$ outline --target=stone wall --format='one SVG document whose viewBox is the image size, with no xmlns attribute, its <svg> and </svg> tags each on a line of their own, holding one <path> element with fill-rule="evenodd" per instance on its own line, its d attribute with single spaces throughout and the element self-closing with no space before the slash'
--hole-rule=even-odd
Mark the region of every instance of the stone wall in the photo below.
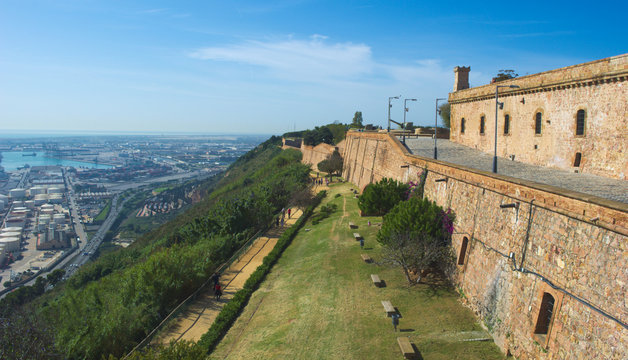
<svg viewBox="0 0 628 360">
<path fill-rule="evenodd" d="M 343 176 L 363 189 L 369 183 L 388 177 L 403 181 L 417 180 L 423 171 L 427 171 L 425 195 L 445 208 L 451 208 L 456 214 L 455 231 L 452 244 L 461 263 L 455 280 L 467 304 L 474 310 L 489 329 L 500 349 L 521 359 L 598 359 L 624 359 L 628 357 L 628 331 L 625 326 L 628 319 L 626 303 L 628 282 L 628 205 L 564 190 L 411 155 L 397 139 L 387 134 L 348 132 L 343 154 L 345 161 Z M 534 334 L 544 293 L 550 294 L 555 301 L 552 320 L 547 336 Z M 465 237 L 469 241 L 462 259 L 460 253 Z M 614 321 L 596 310 L 619 319 Z M 515 207 L 499 207 L 506 204 L 516 204 Z"/>
<path fill-rule="evenodd" d="M 284 139 L 282 148 L 298 148 L 302 152 L 303 156 L 302 162 L 311 165 L 313 169 L 318 170 L 317 164 L 325 159 L 332 154 L 334 150 L 338 150 L 341 154 L 344 150 L 344 139 L 335 146 L 323 143 L 313 146 L 302 144 L 302 141 L 293 139 Z"/>
<path fill-rule="evenodd" d="M 497 156 L 506 157 L 514 156 L 517 161 L 620 179 L 628 179 L 628 54 L 609 58 L 500 82 L 497 85 L 518 85 L 519 89 L 499 88 L 499 101 L 504 103 L 503 109 L 498 112 L 497 135 Z M 451 107 L 451 140 L 490 153 L 494 152 L 495 112 L 495 90 L 497 83 L 452 92 L 449 96 Z M 585 110 L 584 135 L 576 135 L 576 115 L 579 110 Z M 541 135 L 535 133 L 535 117 L 538 112 L 542 113 Z M 506 114 L 510 119 L 509 134 L 503 133 Z M 485 119 L 484 134 L 480 133 L 480 120 L 483 115 Z M 580 164 L 575 166 L 576 152 L 581 154 Z M 464 134 L 460 123 L 465 119 Z"/>
</svg>

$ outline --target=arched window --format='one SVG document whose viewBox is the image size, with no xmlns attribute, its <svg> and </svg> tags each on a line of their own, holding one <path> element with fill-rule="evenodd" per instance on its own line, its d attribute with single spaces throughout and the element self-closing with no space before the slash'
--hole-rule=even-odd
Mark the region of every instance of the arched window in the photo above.
<svg viewBox="0 0 628 360">
<path fill-rule="evenodd" d="M 484 134 L 485 132 L 485 116 L 481 116 L 480 123 L 480 134 Z"/>
<path fill-rule="evenodd" d="M 535 116 L 535 134 L 540 135 L 542 131 L 542 114 L 541 112 L 537 112 Z"/>
<path fill-rule="evenodd" d="M 508 135 L 509 134 L 510 122 L 510 118 L 509 114 L 505 114 L 507 115 L 504 115 L 504 135 Z"/>
<path fill-rule="evenodd" d="M 536 324 L 534 334 L 547 335 L 550 327 L 553 315 L 555 300 L 553 296 L 546 292 L 543 295 L 543 296 L 538 317 Z"/>
<path fill-rule="evenodd" d="M 584 136 L 585 134 L 585 114 L 586 116 L 585 110 L 581 110 L 583 109 L 577 111 L 576 120 L 576 136 Z"/>
<path fill-rule="evenodd" d="M 461 120 L 460 132 L 463 134 L 465 133 L 465 120 L 463 117 Z"/>
<path fill-rule="evenodd" d="M 464 265 L 465 261 L 468 244 L 468 238 L 466 237 L 464 237 L 462 242 L 458 259 L 458 265 Z"/>
</svg>

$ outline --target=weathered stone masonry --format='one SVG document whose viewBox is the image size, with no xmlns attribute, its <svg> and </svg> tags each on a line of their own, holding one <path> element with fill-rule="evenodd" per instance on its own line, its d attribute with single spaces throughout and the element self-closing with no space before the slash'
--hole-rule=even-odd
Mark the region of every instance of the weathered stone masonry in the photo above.
<svg viewBox="0 0 628 360">
<path fill-rule="evenodd" d="M 628 269 L 628 205 L 568 191 L 412 155 L 397 139 L 387 134 L 348 132 L 343 154 L 345 161 L 343 176 L 363 189 L 369 183 L 388 177 L 403 181 L 416 180 L 423 171 L 428 171 L 424 195 L 446 208 L 451 208 L 456 214 L 455 231 L 452 244 L 460 259 L 456 281 L 468 304 L 481 317 L 504 352 L 509 352 L 521 359 L 595 359 L 624 359 L 628 357 L 627 303 Z M 544 297 L 554 303 L 545 329 L 539 315 L 547 313 L 548 306 L 543 301 Z M 596 308 L 616 320 L 603 315 Z"/>
<path fill-rule="evenodd" d="M 302 162 L 306 164 L 312 165 L 315 170 L 317 170 L 317 164 L 324 160 L 336 150 L 342 152 L 345 141 L 344 140 L 335 146 L 323 143 L 313 146 L 306 145 L 302 143 L 301 139 L 296 140 L 283 138 L 283 148 L 298 148 L 303 154 Z"/>
<path fill-rule="evenodd" d="M 532 164 L 588 173 L 619 179 L 628 179 L 628 53 L 583 64 L 576 65 L 468 89 L 468 68 L 455 68 L 456 80 L 453 91 L 449 96 L 451 106 L 451 140 L 492 154 L 494 150 L 495 112 L 495 95 L 496 85 L 518 85 L 518 89 L 503 88 L 499 90 L 499 101 L 505 103 L 498 113 L 497 134 L 497 155 L 503 157 L 514 156 L 516 160 Z M 484 133 L 481 132 L 481 120 L 484 116 Z M 504 127 L 508 115 L 508 134 Z M 581 120 L 581 129 L 576 127 Z M 537 127 L 537 115 L 540 120 Z"/>
</svg>

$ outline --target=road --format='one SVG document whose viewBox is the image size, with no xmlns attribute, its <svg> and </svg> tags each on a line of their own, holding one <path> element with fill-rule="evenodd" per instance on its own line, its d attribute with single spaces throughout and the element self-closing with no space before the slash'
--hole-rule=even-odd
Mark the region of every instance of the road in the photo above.
<svg viewBox="0 0 628 360">
<path fill-rule="evenodd" d="M 136 188 L 154 183 L 165 182 L 169 180 L 196 177 L 200 177 L 204 174 L 200 171 L 194 171 L 194 172 L 172 175 L 130 183 L 107 185 L 107 188 L 112 191 L 119 192 L 112 198 L 111 209 L 106 219 L 92 238 L 88 241 L 82 225 L 79 221 L 74 192 L 70 189 L 69 198 L 72 213 L 72 217 L 76 222 L 76 227 L 77 235 L 82 239 L 76 256 L 70 256 L 58 264 L 55 269 L 66 267 L 66 274 L 64 280 L 70 277 L 77 271 L 79 267 L 86 263 L 96 251 L 101 244 L 106 234 L 110 229 L 125 203 L 131 197 L 128 197 L 118 205 L 119 193 L 126 190 Z M 66 176 L 66 180 L 70 186 L 70 179 Z"/>
<path fill-rule="evenodd" d="M 185 179 L 194 177 L 201 178 L 210 176 L 214 174 L 213 172 L 207 173 L 196 171 L 166 176 L 129 183 L 119 184 L 107 184 L 108 189 L 117 193 L 112 199 L 111 208 L 107 217 L 96 233 L 89 241 L 79 217 L 78 207 L 76 203 L 76 198 L 70 178 L 65 170 L 64 175 L 69 190 L 67 194 L 70 211 L 70 216 L 75 225 L 75 230 L 77 235 L 81 240 L 74 254 L 70 254 L 51 269 L 44 271 L 24 284 L 28 286 L 33 285 L 38 277 L 44 277 L 54 270 L 64 268 L 66 269 L 66 273 L 63 279 L 67 280 L 84 264 L 91 258 L 101 244 L 106 234 L 110 229 L 126 201 L 131 198 L 130 196 L 118 204 L 119 194 L 124 191 L 155 183 L 164 182 L 171 180 Z"/>
<path fill-rule="evenodd" d="M 92 238 L 88 241 L 86 235 L 81 236 L 82 242 L 79 244 L 78 255 L 71 258 L 69 257 L 58 265 L 57 268 L 66 267 L 66 273 L 64 278 L 66 279 L 73 275 L 79 267 L 86 263 L 99 247 L 104 239 L 104 237 L 113 224 L 119 213 L 119 211 L 124 205 L 128 198 L 119 204 L 118 203 L 119 196 L 117 193 L 112 199 L 110 211 L 107 217 Z"/>
<path fill-rule="evenodd" d="M 151 184 L 155 183 L 166 182 L 171 180 L 175 180 L 186 179 L 196 177 L 209 176 L 214 174 L 213 172 L 209 173 L 204 173 L 199 170 L 194 170 L 196 171 L 182 173 L 171 175 L 164 176 L 156 178 L 148 179 L 135 182 L 123 183 L 102 183 L 109 191 L 116 192 L 122 192 L 129 189 Z"/>
</svg>

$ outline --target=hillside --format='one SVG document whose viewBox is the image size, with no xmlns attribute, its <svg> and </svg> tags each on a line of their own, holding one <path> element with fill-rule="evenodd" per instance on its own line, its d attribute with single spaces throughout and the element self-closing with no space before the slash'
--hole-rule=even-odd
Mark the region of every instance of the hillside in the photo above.
<svg viewBox="0 0 628 360">
<path fill-rule="evenodd" d="M 23 301 L 3 302 L 0 307 L 1 317 L 17 326 L 0 328 L 0 358 L 49 358 L 53 356 L 74 359 L 86 358 L 91 359 L 109 355 L 122 356 L 139 341 L 168 313 L 183 299 L 196 289 L 225 259 L 253 234 L 268 225 L 275 214 L 288 203 L 293 193 L 303 188 L 309 180 L 309 168 L 300 163 L 301 154 L 297 151 L 282 151 L 276 138 L 271 138 L 235 162 L 220 180 L 207 183 L 206 197 L 185 213 L 142 237 L 129 247 L 108 253 L 82 269 L 68 282 L 30 303 Z M 34 335 L 38 338 L 37 348 L 33 348 Z"/>
</svg>

